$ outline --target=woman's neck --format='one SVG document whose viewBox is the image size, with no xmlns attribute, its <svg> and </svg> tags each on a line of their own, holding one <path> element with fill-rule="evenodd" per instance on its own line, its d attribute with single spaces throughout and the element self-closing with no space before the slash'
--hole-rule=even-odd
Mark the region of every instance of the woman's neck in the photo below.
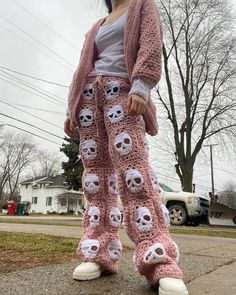
<svg viewBox="0 0 236 295">
<path fill-rule="evenodd" d="M 129 0 L 111 0 L 112 7 L 112 11 L 114 11 L 118 9 L 120 9 L 128 4 Z"/>
</svg>

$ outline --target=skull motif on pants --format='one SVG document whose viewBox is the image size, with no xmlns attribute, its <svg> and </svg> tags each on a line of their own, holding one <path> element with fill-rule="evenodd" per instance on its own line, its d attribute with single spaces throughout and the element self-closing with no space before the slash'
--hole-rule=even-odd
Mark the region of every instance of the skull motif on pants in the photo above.
<svg viewBox="0 0 236 295">
<path fill-rule="evenodd" d="M 108 250 L 110 258 L 114 261 L 120 260 L 119 259 L 121 255 L 122 249 L 122 245 L 120 241 L 118 240 L 113 240 L 109 242 L 108 246 Z"/>
<path fill-rule="evenodd" d="M 92 139 L 90 139 L 82 142 L 81 147 L 81 152 L 84 159 L 89 160 L 95 159 L 97 154 L 97 146 L 96 142 Z"/>
<path fill-rule="evenodd" d="M 131 169 L 126 172 L 126 182 L 127 186 L 133 194 L 134 193 L 141 191 L 144 185 L 144 180 L 142 175 L 138 170 L 134 169 Z"/>
<path fill-rule="evenodd" d="M 149 248 L 146 252 L 143 259 L 146 264 L 151 264 L 160 263 L 164 261 L 165 259 L 165 250 L 162 244 L 158 243 L 156 243 L 149 247 Z"/>
<path fill-rule="evenodd" d="M 162 203 L 160 207 L 163 213 L 163 215 L 165 222 L 166 226 L 170 226 L 170 222 L 169 211 L 165 205 L 163 204 Z"/>
<path fill-rule="evenodd" d="M 99 225 L 101 212 L 100 211 L 99 207 L 93 206 L 92 205 L 89 209 L 88 213 L 90 226 L 93 228 L 97 227 Z"/>
<path fill-rule="evenodd" d="M 123 156 L 128 154 L 132 149 L 132 140 L 130 136 L 127 132 L 123 132 L 119 134 L 118 134 L 115 139 L 114 144 L 116 149 L 119 154 Z"/>
<path fill-rule="evenodd" d="M 100 244 L 98 240 L 92 239 L 87 239 L 89 240 L 85 240 L 81 243 L 81 247 L 82 253 L 86 258 L 95 258 L 100 247 Z"/>
<path fill-rule="evenodd" d="M 119 95 L 120 91 L 120 83 L 117 81 L 111 81 L 107 83 L 105 87 L 105 94 L 107 99 L 110 100 L 114 99 L 115 98 Z"/>
<path fill-rule="evenodd" d="M 144 231 L 148 230 L 152 228 L 152 216 L 150 210 L 146 207 L 141 207 L 136 210 L 136 225 L 140 231 Z"/>
<path fill-rule="evenodd" d="M 94 194 L 98 192 L 99 190 L 99 177 L 95 174 L 91 173 L 86 175 L 84 180 L 84 184 L 83 186 L 85 190 L 92 194 Z"/>
<path fill-rule="evenodd" d="M 107 115 L 111 123 L 117 123 L 121 121 L 124 117 L 124 112 L 122 106 L 118 105 L 117 105 L 113 107 L 108 111 Z"/>
<path fill-rule="evenodd" d="M 79 117 L 81 126 L 86 127 L 90 126 L 92 124 L 93 120 L 93 113 L 91 109 L 87 107 L 88 108 L 82 108 L 82 110 L 80 112 Z"/>
<path fill-rule="evenodd" d="M 91 100 L 93 97 L 94 92 L 94 88 L 92 84 L 87 84 L 84 88 L 84 89 L 82 93 L 83 98 L 86 100 Z"/>
<path fill-rule="evenodd" d="M 112 208 L 109 215 L 110 223 L 111 225 L 115 227 L 119 227 L 119 226 L 121 223 L 121 214 L 120 210 L 116 207 L 112 207 Z"/>
<path fill-rule="evenodd" d="M 113 194 L 117 195 L 119 194 L 118 179 L 117 174 L 113 173 L 109 176 L 108 182 L 109 192 Z"/>
<path fill-rule="evenodd" d="M 157 175 L 152 167 L 150 167 L 150 173 L 151 177 L 152 185 L 155 190 L 159 190 L 159 183 Z"/>
</svg>

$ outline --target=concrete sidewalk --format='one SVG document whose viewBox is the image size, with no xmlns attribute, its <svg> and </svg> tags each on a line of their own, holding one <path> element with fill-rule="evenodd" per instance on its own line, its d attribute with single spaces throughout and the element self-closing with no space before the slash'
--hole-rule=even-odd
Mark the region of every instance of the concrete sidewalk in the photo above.
<svg viewBox="0 0 236 295">
<path fill-rule="evenodd" d="M 43 295 L 48 294 L 52 295 L 56 294 L 71 295 L 96 295 L 100 294 L 125 295 L 139 295 L 158 294 L 158 292 L 149 288 L 146 283 L 143 277 L 134 271 L 132 260 L 133 251 L 128 250 L 123 253 L 119 273 L 116 275 L 102 277 L 96 280 L 88 282 L 80 282 L 72 280 L 72 273 L 74 268 L 79 262 L 46 266 L 5 274 L 0 274 L 0 294 L 9 295 Z M 236 267 L 236 239 L 209 237 L 204 237 L 189 235 L 171 234 L 173 240 L 179 245 L 180 251 L 180 266 L 184 274 L 184 280 L 191 295 L 236 295 L 236 283 L 235 279 Z M 58 226 L 22 224 L 2 224 L 0 226 L 0 231 L 44 233 L 77 238 L 81 237 L 82 231 L 81 227 Z M 133 243 L 128 239 L 123 229 L 120 232 L 123 245 L 133 247 Z"/>
</svg>

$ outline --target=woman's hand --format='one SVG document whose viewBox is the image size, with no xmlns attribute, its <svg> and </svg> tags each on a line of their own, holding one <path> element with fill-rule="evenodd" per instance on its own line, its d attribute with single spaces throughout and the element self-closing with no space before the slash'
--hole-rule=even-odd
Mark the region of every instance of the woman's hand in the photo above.
<svg viewBox="0 0 236 295">
<path fill-rule="evenodd" d="M 142 97 L 136 94 L 132 94 L 128 96 L 128 114 L 135 116 L 136 115 L 140 115 L 144 113 L 146 109 L 147 104 L 146 100 Z"/>
<path fill-rule="evenodd" d="M 68 115 L 64 123 L 64 131 L 69 137 L 73 139 L 77 138 L 77 135 L 74 131 L 71 125 L 70 119 Z"/>
</svg>

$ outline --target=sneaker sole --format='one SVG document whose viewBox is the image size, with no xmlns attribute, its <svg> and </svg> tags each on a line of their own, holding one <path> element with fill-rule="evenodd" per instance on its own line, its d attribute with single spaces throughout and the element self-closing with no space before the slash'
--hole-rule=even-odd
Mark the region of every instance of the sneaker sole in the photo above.
<svg viewBox="0 0 236 295">
<path fill-rule="evenodd" d="M 175 291 L 171 292 L 173 291 L 168 292 L 163 290 L 163 289 L 159 287 L 159 295 L 189 295 L 189 293 L 186 289 L 186 291 Z"/>
<path fill-rule="evenodd" d="M 76 280 L 82 280 L 80 281 L 88 280 L 92 280 L 97 278 L 101 276 L 101 272 L 94 272 L 96 273 L 84 274 L 83 275 L 75 274 L 73 272 L 73 279 Z"/>
</svg>

